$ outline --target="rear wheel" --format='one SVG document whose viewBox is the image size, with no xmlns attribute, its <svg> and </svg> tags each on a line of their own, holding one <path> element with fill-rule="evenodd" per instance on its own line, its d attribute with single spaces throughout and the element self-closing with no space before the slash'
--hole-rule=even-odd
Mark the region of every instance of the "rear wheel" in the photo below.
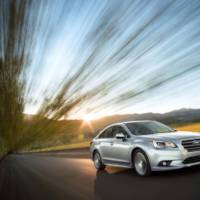
<svg viewBox="0 0 200 200">
<path fill-rule="evenodd" d="M 102 160 L 100 154 L 97 152 L 95 152 L 93 157 L 93 161 L 96 169 L 98 170 L 102 170 L 106 167 L 105 166 L 102 162 Z"/>
<path fill-rule="evenodd" d="M 151 174 L 151 169 L 149 161 L 146 155 L 142 150 L 139 149 L 135 151 L 133 158 L 133 162 L 134 168 L 137 174 L 141 176 L 147 176 Z"/>
</svg>

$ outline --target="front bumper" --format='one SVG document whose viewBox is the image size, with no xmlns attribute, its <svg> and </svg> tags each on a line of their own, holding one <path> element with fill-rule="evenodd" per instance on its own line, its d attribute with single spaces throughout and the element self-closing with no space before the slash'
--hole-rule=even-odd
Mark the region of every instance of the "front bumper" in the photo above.
<svg viewBox="0 0 200 200">
<path fill-rule="evenodd" d="M 171 165 L 167 167 L 163 166 L 162 167 L 160 166 L 156 166 L 152 167 L 152 171 L 161 171 L 174 170 L 183 168 L 188 167 L 197 166 L 195 165 L 200 165 L 200 162 L 197 162 L 189 164 L 185 164 L 181 163 L 184 161 L 180 160 L 175 160 L 177 161 L 172 161 Z"/>
<path fill-rule="evenodd" d="M 183 148 L 179 148 L 175 149 L 166 149 L 160 150 L 154 149 L 150 152 L 148 153 L 152 154 L 148 156 L 151 158 L 149 158 L 151 166 L 152 171 L 162 171 L 180 169 L 186 167 L 191 167 L 196 165 L 200 165 L 200 159 L 194 162 L 189 163 L 185 163 L 184 161 L 189 158 L 198 157 L 200 157 L 200 151 L 193 152 L 189 152 Z M 169 166 L 160 166 L 160 163 L 164 161 L 170 161 L 170 162 Z"/>
</svg>

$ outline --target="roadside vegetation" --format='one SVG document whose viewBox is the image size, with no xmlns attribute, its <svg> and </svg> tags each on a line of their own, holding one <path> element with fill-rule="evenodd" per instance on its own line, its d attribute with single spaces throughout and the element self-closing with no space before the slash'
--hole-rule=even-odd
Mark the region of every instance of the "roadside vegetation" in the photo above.
<svg viewBox="0 0 200 200">
<path fill-rule="evenodd" d="M 24 106 L 24 100 L 23 96 L 24 88 L 23 70 L 28 57 L 26 55 L 27 51 L 27 47 L 23 37 L 25 21 L 26 11 L 27 11 L 28 3 L 20 4 L 20 6 L 17 10 L 17 5 L 13 2 L 9 4 L 6 3 L 6 1 L 0 1 L 0 28 L 1 32 L 0 49 L 0 95 L 1 93 L 0 102 L 0 155 L 3 155 L 7 153 L 16 148 L 17 143 L 21 138 L 21 132 L 23 125 L 23 116 L 22 114 Z"/>
<path fill-rule="evenodd" d="M 200 133 L 200 123 L 193 123 L 191 124 L 184 125 L 177 127 L 176 126 L 177 130 L 183 131 L 187 131 L 198 132 Z"/>
</svg>

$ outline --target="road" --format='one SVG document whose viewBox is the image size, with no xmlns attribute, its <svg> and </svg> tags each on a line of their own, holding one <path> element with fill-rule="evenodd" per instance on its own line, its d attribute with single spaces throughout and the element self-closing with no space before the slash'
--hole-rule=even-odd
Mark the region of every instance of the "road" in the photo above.
<svg viewBox="0 0 200 200">
<path fill-rule="evenodd" d="M 81 155 L 80 159 L 77 153 L 75 157 L 73 154 L 57 155 L 10 155 L 0 163 L 0 200 L 49 200 L 98 199 L 122 199 L 141 200 L 154 199 L 171 200 L 175 199 L 190 200 L 200 199 L 200 167 L 190 168 L 177 171 L 160 173 L 156 173 L 149 177 L 142 178 L 137 176 L 132 170 L 110 167 L 103 171 L 97 173 L 90 159 Z"/>
</svg>

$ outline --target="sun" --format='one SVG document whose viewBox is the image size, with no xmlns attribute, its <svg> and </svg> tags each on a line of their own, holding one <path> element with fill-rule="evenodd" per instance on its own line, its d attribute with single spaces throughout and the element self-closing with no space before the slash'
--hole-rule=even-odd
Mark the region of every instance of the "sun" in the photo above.
<svg viewBox="0 0 200 200">
<path fill-rule="evenodd" d="M 84 121 L 88 123 L 93 119 L 91 115 L 85 115 L 83 118 Z"/>
</svg>

